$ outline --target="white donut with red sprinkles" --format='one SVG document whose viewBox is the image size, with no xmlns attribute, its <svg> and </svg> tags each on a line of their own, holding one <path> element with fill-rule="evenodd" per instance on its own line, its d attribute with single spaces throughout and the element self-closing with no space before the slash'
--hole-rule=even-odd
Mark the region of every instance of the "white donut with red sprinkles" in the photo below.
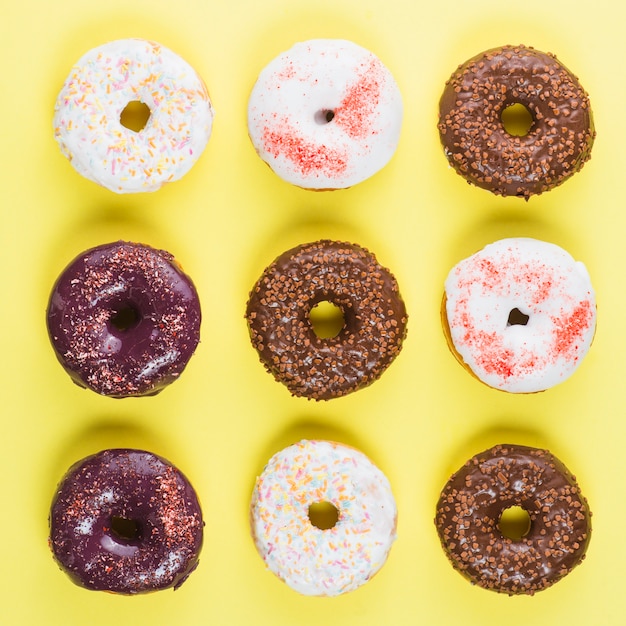
<svg viewBox="0 0 626 626">
<path fill-rule="evenodd" d="M 248 111 L 248 129 L 251 140 L 260 157 L 285 181 L 305 189 L 324 190 L 347 188 L 365 180 L 387 165 L 398 145 L 403 114 L 401 94 L 392 74 L 373 53 L 347 40 L 317 39 L 298 43 L 271 61 L 261 72 L 249 98 Z"/>
<path fill-rule="evenodd" d="M 53 124 L 55 137 L 64 155 L 81 175 L 116 193 L 152 192 L 169 182 L 180 179 L 196 162 L 206 146 L 211 134 L 214 112 L 205 84 L 192 67 L 174 52 L 155 42 L 139 39 L 124 39 L 110 42 L 90 50 L 77 61 L 66 80 L 56 100 Z M 147 108 L 147 118 L 143 127 L 135 129 L 124 124 L 123 116 L 130 105 Z"/>
<path fill-rule="evenodd" d="M 596 308 L 595 295 L 586 267 L 557 245 L 530 238 L 510 238 L 492 243 L 479 252 L 457 264 L 450 272 L 445 283 L 444 328 L 454 353 L 479 380 L 494 388 L 514 393 L 531 393 L 546 390 L 567 379 L 578 367 L 591 346 L 596 326 Z"/>
</svg>

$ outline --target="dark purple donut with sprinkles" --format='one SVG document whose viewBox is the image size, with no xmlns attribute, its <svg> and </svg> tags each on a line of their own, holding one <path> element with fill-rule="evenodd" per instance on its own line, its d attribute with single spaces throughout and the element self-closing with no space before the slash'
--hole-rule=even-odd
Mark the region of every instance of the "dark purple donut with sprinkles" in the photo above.
<svg viewBox="0 0 626 626">
<path fill-rule="evenodd" d="M 197 566 L 203 538 L 203 523 L 201 509 L 195 492 L 186 477 L 173 465 L 161 457 L 146 451 L 129 449 L 109 449 L 85 458 L 72 466 L 61 481 L 53 498 L 49 520 L 50 528 L 49 544 L 57 562 L 76 584 L 87 589 L 124 594 L 134 594 L 179 587 Z"/>
<path fill-rule="evenodd" d="M 591 514 L 574 476 L 555 456 L 546 450 L 518 445 L 498 445 L 475 456 L 452 476 L 442 491 L 437 507 L 435 522 L 442 545 L 454 568 L 475 584 L 483 588 L 513 595 L 523 594 L 530 595 L 547 588 L 565 576 L 584 559 L 591 533 Z M 502 529 L 503 512 L 514 507 L 524 510 L 528 518 L 527 528 L 518 536 L 507 536 Z"/>
<path fill-rule="evenodd" d="M 470 183 L 499 195 L 529 197 L 552 189 L 580 170 L 590 157 L 595 133 L 589 98 L 576 77 L 552 55 L 521 45 L 496 48 L 480 53 L 460 66 L 447 82 L 439 104 L 439 132 L 444 151 L 451 166 Z M 503 112 L 512 105 L 522 105 L 532 119 L 527 134 L 509 134 L 502 119 Z"/>
<path fill-rule="evenodd" d="M 61 274 L 53 288 L 47 311 L 48 332 L 57 357 L 75 383 L 103 395 L 118 398 L 156 394 L 180 376 L 198 345 L 201 319 L 200 303 L 192 281 L 182 270 L 170 253 L 137 243 L 115 242 L 90 249 L 76 257 Z"/>
<path fill-rule="evenodd" d="M 345 395 L 367 386 L 380 377 L 400 352 L 406 332 L 407 313 L 394 276 L 379 264 L 373 254 L 355 244 L 324 240 L 298 246 L 282 254 L 267 268 L 250 293 L 246 314 L 252 343 L 266 369 L 294 395 L 317 400 L 326 400 Z M 322 338 L 316 334 L 311 318 L 311 310 L 321 302 L 329 302 L 341 310 L 343 325 L 336 336 Z"/>
</svg>

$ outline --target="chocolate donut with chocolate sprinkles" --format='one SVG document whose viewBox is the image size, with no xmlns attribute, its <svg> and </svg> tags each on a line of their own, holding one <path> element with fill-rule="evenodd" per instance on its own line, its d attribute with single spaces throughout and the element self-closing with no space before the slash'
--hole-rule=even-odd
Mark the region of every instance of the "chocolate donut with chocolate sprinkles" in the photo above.
<svg viewBox="0 0 626 626">
<path fill-rule="evenodd" d="M 595 134 L 589 98 L 576 77 L 552 55 L 521 45 L 496 48 L 481 53 L 462 64 L 447 82 L 439 104 L 439 132 L 445 153 L 451 166 L 470 183 L 502 196 L 519 196 L 525 198 L 553 189 L 581 169 L 590 156 Z M 527 132 L 509 133 L 503 122 L 503 112 L 513 105 L 521 105 L 532 118 Z"/>
<path fill-rule="evenodd" d="M 167 460 L 148 451 L 129 449 L 108 449 L 83 459 L 72 466 L 61 481 L 54 496 L 49 519 L 50 529 L 49 544 L 56 561 L 76 584 L 87 589 L 122 594 L 134 594 L 179 587 L 197 566 L 203 539 L 203 520 L 198 498 L 187 478 Z"/>
<path fill-rule="evenodd" d="M 589 507 L 572 474 L 555 456 L 546 450 L 517 445 L 498 445 L 475 456 L 450 478 L 438 501 L 435 522 L 442 545 L 454 568 L 479 587 L 513 595 L 524 594 L 530 595 L 547 588 L 565 576 L 584 559 L 591 532 Z M 527 517 L 527 528 L 517 536 L 507 536 L 503 530 L 503 513 L 518 507 Z"/>
<path fill-rule="evenodd" d="M 246 314 L 251 340 L 267 370 L 295 396 L 318 400 L 326 400 L 345 395 L 367 386 L 378 379 L 399 353 L 406 333 L 407 313 L 394 276 L 379 264 L 373 254 L 356 244 L 325 240 L 298 246 L 282 254 L 267 268 L 250 293 Z M 335 336 L 319 337 L 311 320 L 311 310 L 321 302 L 329 302 L 340 310 L 342 326 Z"/>
<path fill-rule="evenodd" d="M 169 252 L 154 249 L 146 245 L 119 241 L 90 249 L 77 256 L 61 274 L 52 290 L 47 312 L 48 331 L 56 356 L 74 382 L 105 396 L 118 398 L 156 394 L 179 377 L 198 345 L 201 318 L 200 305 L 194 285 Z"/>
</svg>

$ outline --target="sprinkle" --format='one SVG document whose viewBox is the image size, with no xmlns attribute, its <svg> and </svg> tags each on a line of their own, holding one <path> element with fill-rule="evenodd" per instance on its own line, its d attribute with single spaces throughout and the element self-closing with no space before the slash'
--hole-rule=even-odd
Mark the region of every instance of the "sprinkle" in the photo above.
<svg viewBox="0 0 626 626">
<path fill-rule="evenodd" d="M 281 123 L 282 129 L 278 132 L 266 127 L 263 132 L 262 139 L 265 150 L 275 158 L 283 156 L 296 166 L 301 174 L 306 177 L 313 175 L 323 175 L 327 177 L 337 177 L 346 171 L 349 157 L 347 151 L 330 147 L 323 144 L 316 144 L 305 139 L 290 127 L 287 118 Z"/>
</svg>

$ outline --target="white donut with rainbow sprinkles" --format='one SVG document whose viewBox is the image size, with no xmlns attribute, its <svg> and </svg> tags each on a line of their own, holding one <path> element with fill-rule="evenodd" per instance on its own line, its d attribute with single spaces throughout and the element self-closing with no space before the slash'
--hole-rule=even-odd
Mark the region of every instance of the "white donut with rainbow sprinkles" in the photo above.
<svg viewBox="0 0 626 626">
<path fill-rule="evenodd" d="M 445 283 L 444 307 L 442 314 L 444 329 L 453 353 L 479 380 L 494 388 L 514 393 L 532 393 L 546 390 L 567 379 L 579 366 L 592 344 L 596 326 L 596 305 L 594 292 L 585 264 L 574 260 L 570 254 L 555 244 L 529 238 L 511 238 L 497 241 L 456 265 L 450 272 Z"/>
<path fill-rule="evenodd" d="M 73 67 L 56 100 L 53 124 L 55 137 L 63 153 L 80 174 L 112 191 L 119 193 L 150 192 L 159 189 L 163 184 L 179 179 L 188 172 L 204 150 L 211 134 L 214 112 L 205 84 L 189 64 L 169 49 L 155 42 L 139 39 L 125 39 L 110 42 L 89 51 Z M 136 131 L 124 125 L 121 117 L 131 104 L 146 106 L 148 116 L 143 127 Z"/>
<path fill-rule="evenodd" d="M 301 594 L 311 596 L 336 596 L 355 589 L 369 580 L 384 564 L 396 535 L 397 508 L 387 478 L 364 454 L 351 447 L 334 442 L 304 440 L 286 448 L 272 457 L 256 482 L 251 505 L 251 523 L 254 542 L 267 567 L 290 587 Z M 315 508 L 327 507 L 334 516 L 328 524 L 328 514 L 320 516 L 323 523 L 315 519 Z"/>
<path fill-rule="evenodd" d="M 370 177 L 386 165 L 397 148 L 403 115 L 401 94 L 391 73 L 373 53 L 349 41 L 330 39 L 317 39 L 298 43 L 271 61 L 261 72 L 249 98 L 248 109 L 248 131 L 256 151 L 278 176 L 290 183 L 306 189 L 329 190 L 350 187 Z"/>
</svg>

